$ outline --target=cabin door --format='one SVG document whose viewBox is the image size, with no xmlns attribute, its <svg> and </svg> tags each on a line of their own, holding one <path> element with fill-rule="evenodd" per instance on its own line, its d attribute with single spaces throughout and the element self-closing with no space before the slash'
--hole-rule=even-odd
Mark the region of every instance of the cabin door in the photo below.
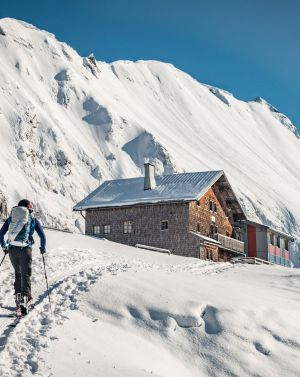
<svg viewBox="0 0 300 377">
<path fill-rule="evenodd" d="M 200 259 L 209 260 L 213 260 L 213 254 L 211 249 L 201 245 L 200 248 Z"/>
</svg>

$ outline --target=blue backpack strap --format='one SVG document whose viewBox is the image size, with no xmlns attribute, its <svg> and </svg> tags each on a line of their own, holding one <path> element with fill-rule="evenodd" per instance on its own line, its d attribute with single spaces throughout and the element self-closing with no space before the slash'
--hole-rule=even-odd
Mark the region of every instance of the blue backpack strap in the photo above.
<svg viewBox="0 0 300 377">
<path fill-rule="evenodd" d="M 32 246 L 34 243 L 33 234 L 35 230 L 35 222 L 36 222 L 35 218 L 30 215 L 30 220 L 29 229 L 28 238 L 29 246 Z"/>
<path fill-rule="evenodd" d="M 27 225 L 24 238 L 25 238 L 25 242 L 29 241 L 30 234 L 32 227 L 32 223 L 34 226 L 34 222 L 32 216 L 29 216 L 29 220 Z"/>
<path fill-rule="evenodd" d="M 35 228 L 35 225 L 36 219 L 30 215 L 30 221 L 31 219 L 30 223 L 29 236 L 32 236 L 34 232 Z"/>
</svg>

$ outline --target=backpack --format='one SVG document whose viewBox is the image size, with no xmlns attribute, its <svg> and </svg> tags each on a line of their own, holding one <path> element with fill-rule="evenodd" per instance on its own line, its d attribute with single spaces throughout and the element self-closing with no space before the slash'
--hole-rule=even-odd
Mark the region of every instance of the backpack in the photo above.
<svg viewBox="0 0 300 377">
<path fill-rule="evenodd" d="M 13 207 L 11 213 L 9 226 L 8 231 L 8 241 L 7 239 L 8 244 L 15 241 L 22 242 L 29 242 L 29 235 L 31 227 L 32 219 L 29 211 L 26 207 L 18 206 L 17 207 Z"/>
</svg>

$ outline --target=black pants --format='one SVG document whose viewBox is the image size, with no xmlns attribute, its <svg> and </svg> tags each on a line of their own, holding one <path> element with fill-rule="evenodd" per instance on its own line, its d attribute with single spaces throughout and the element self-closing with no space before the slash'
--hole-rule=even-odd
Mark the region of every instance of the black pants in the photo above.
<svg viewBox="0 0 300 377">
<path fill-rule="evenodd" d="M 27 296 L 31 297 L 31 288 L 32 254 L 32 250 L 30 247 L 26 247 L 10 246 L 9 249 L 9 255 L 10 259 L 15 271 L 15 280 L 14 284 L 15 294 L 20 293 Z"/>
</svg>

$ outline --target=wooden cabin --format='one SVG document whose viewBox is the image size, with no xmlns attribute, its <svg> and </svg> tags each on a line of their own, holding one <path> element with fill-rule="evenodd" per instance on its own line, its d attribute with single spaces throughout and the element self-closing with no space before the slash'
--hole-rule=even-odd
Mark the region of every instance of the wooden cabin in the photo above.
<svg viewBox="0 0 300 377">
<path fill-rule="evenodd" d="M 241 230 L 235 223 L 247 219 L 223 171 L 210 171 L 156 176 L 153 165 L 145 163 L 145 176 L 141 177 L 106 181 L 99 187 L 74 207 L 74 211 L 85 211 L 86 234 L 98 237 L 104 237 L 112 241 L 132 246 L 143 245 L 154 248 L 166 249 L 177 255 L 188 256 L 216 261 L 227 261 L 236 256 L 245 255 L 244 243 L 241 239 Z"/>
</svg>

